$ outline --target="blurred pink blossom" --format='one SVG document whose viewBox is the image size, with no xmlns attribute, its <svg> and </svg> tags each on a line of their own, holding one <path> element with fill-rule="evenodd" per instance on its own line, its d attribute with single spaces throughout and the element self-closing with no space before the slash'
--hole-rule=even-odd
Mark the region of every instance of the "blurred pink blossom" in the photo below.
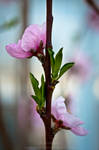
<svg viewBox="0 0 99 150">
<path fill-rule="evenodd" d="M 39 112 L 38 114 L 36 107 L 37 109 L 37 105 L 35 101 L 35 100 L 32 99 L 31 102 L 31 113 L 32 111 L 31 116 L 31 121 L 34 127 L 38 127 L 43 126 L 43 122 L 39 114 Z"/>
<path fill-rule="evenodd" d="M 18 104 L 18 123 L 20 128 L 24 129 L 28 126 L 26 125 L 29 124 L 33 126 L 34 127 L 39 127 L 43 125 L 43 123 L 42 119 L 41 119 L 39 114 L 38 114 L 36 109 L 37 105 L 35 101 L 32 99 L 28 99 L 28 101 L 24 99 L 19 99 Z"/>
<path fill-rule="evenodd" d="M 62 97 L 61 97 L 57 98 L 57 99 L 53 101 L 52 106 L 52 114 L 54 115 L 55 119 L 59 121 L 60 119 L 63 123 L 63 126 L 68 127 L 69 127 L 72 132 L 77 135 L 82 136 L 89 134 L 88 133 L 88 131 L 79 125 L 85 124 L 80 120 L 80 119 L 69 112 L 67 110 L 65 103 L 65 99 Z"/>
<path fill-rule="evenodd" d="M 27 111 L 27 105 L 26 101 L 22 98 L 21 97 L 18 101 L 18 110 L 17 115 L 18 119 L 17 117 L 18 121 L 18 123 L 19 127 L 23 129 L 26 128 L 27 119 L 25 118 L 28 118 Z"/>
<path fill-rule="evenodd" d="M 91 73 L 91 66 L 92 68 L 91 60 L 86 53 L 85 53 L 81 51 L 77 51 L 74 55 L 70 60 L 74 62 L 75 62 L 75 64 L 71 69 L 69 72 L 69 75 L 73 75 L 77 77 L 79 79 L 83 81 L 88 79 Z"/>
<path fill-rule="evenodd" d="M 98 32 L 99 30 L 99 13 L 98 15 L 95 11 L 91 11 L 88 15 L 87 18 L 89 26 L 97 30 Z"/>
<path fill-rule="evenodd" d="M 38 54 L 42 54 L 43 56 L 43 49 L 45 48 L 46 42 L 46 24 L 40 25 L 34 24 L 36 25 L 31 25 L 28 27 L 26 29 L 23 35 L 21 40 L 19 40 L 17 44 L 10 44 L 6 46 L 6 49 L 9 54 L 13 57 L 24 59 L 22 58 L 28 58 L 33 56 L 37 56 Z"/>
</svg>

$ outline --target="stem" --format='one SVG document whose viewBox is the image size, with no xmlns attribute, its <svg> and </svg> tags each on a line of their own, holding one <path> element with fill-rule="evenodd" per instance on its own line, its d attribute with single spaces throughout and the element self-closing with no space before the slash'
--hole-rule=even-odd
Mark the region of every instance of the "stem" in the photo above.
<svg viewBox="0 0 99 150">
<path fill-rule="evenodd" d="M 46 18 L 47 22 L 47 30 L 46 35 L 47 33 L 46 38 L 47 36 L 46 43 L 46 51 L 45 64 L 43 65 L 45 65 L 44 69 L 45 67 L 44 71 L 45 70 L 46 86 L 46 119 L 45 123 L 46 137 L 46 150 L 51 150 L 52 148 L 52 138 L 53 140 L 52 136 L 51 123 L 51 102 L 53 89 L 52 91 L 51 86 L 51 70 L 50 61 L 50 57 L 48 52 L 48 48 L 52 48 L 52 43 L 51 39 L 52 31 L 52 24 L 53 20 L 52 11 L 52 0 L 46 0 L 46 4 L 47 14 Z"/>
<path fill-rule="evenodd" d="M 99 15 L 99 9 L 96 4 L 94 0 L 85 0 L 92 9 Z"/>
</svg>

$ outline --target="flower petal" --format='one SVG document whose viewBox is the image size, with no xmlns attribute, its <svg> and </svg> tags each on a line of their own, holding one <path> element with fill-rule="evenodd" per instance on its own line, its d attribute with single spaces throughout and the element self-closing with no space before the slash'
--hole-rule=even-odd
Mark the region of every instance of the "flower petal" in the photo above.
<svg viewBox="0 0 99 150">
<path fill-rule="evenodd" d="M 57 120 L 59 120 L 60 115 L 64 114 L 66 111 L 66 107 L 64 102 L 65 100 L 62 96 L 56 99 L 57 100 L 52 101 L 52 113 Z"/>
<path fill-rule="evenodd" d="M 77 117 L 67 112 L 68 113 L 63 114 L 65 115 L 60 116 L 60 118 L 59 119 L 63 121 L 63 125 L 71 128 L 74 127 L 78 126 L 79 125 L 84 124 L 84 122 L 82 121 Z"/>
<path fill-rule="evenodd" d="M 71 131 L 75 134 L 80 136 L 84 136 L 88 134 L 88 131 L 82 127 L 81 126 L 77 126 L 71 129 Z"/>
<path fill-rule="evenodd" d="M 43 42 L 43 47 L 45 47 L 46 43 L 46 23 L 44 23 L 41 27 L 42 32 L 41 33 L 41 39 Z"/>
<path fill-rule="evenodd" d="M 46 28 L 44 24 L 40 26 L 41 25 L 33 24 L 35 25 L 31 25 L 28 27 L 27 28 L 24 33 L 22 39 L 22 48 L 26 51 L 30 51 L 31 49 L 35 51 L 37 50 L 40 45 L 41 40 L 43 43 L 43 47 L 45 45 L 46 41 Z"/>
<path fill-rule="evenodd" d="M 83 122 L 77 117 L 72 114 L 70 114 L 67 110 L 65 103 L 65 99 L 62 97 L 57 98 L 54 102 L 53 100 L 52 107 L 52 113 L 57 120 L 62 120 L 63 121 L 63 125 L 71 128 L 74 127 L 75 127 L 84 123 L 85 122 Z"/>
<path fill-rule="evenodd" d="M 19 58 L 27 58 L 32 56 L 33 54 L 30 52 L 25 52 L 21 47 L 21 39 L 20 41 L 19 39 L 18 44 L 10 44 L 6 46 L 6 49 L 9 54 L 14 57 Z"/>
</svg>

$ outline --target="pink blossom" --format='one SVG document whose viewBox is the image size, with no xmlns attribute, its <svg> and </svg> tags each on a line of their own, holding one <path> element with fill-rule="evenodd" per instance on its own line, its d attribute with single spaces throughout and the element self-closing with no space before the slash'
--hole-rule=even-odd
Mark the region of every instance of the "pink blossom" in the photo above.
<svg viewBox="0 0 99 150">
<path fill-rule="evenodd" d="M 80 119 L 69 112 L 67 110 L 65 103 L 65 99 L 63 97 L 59 97 L 59 98 L 54 101 L 53 100 L 52 107 L 52 114 L 54 115 L 55 119 L 59 121 L 60 119 L 63 123 L 63 126 L 68 127 L 69 127 L 72 132 L 77 135 L 82 136 L 87 135 L 88 133 L 88 131 L 79 125 L 81 125 L 85 123 L 80 120 Z"/>
<path fill-rule="evenodd" d="M 43 49 L 45 48 L 46 42 L 46 25 L 44 24 L 40 26 L 41 25 L 34 24 L 36 25 L 31 25 L 28 27 L 26 29 L 23 35 L 21 40 L 19 40 L 17 44 L 10 44 L 6 46 L 6 49 L 9 54 L 14 57 L 19 58 L 26 58 L 34 56 L 38 56 L 36 55 L 41 54 L 43 55 Z"/>
<path fill-rule="evenodd" d="M 17 115 L 18 119 L 17 117 L 18 121 L 18 123 L 19 127 L 23 129 L 26 128 L 27 122 L 27 118 L 29 118 L 28 112 L 27 109 L 28 111 L 28 106 L 26 102 L 26 100 L 21 97 L 18 101 L 18 110 Z"/>
</svg>

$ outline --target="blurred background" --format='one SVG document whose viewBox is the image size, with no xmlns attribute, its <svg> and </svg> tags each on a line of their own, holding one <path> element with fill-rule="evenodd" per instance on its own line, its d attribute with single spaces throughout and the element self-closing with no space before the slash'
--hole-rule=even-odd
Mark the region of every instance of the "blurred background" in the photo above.
<svg viewBox="0 0 99 150">
<path fill-rule="evenodd" d="M 53 150 L 59 149 L 60 150 L 94 150 L 99 150 L 99 144 L 98 140 L 99 136 L 99 90 L 98 92 L 99 84 L 99 18 L 99 13 L 84 0 L 53 0 L 53 14 L 54 18 L 53 27 L 53 34 L 52 38 L 54 51 L 57 52 L 62 46 L 64 49 L 64 55 L 63 64 L 70 61 L 74 61 L 75 65 L 72 69 L 61 78 L 60 82 L 57 86 L 53 95 L 53 99 L 56 99 L 60 95 L 64 96 L 69 104 L 71 104 L 71 112 L 78 116 L 85 122 L 84 126 L 88 129 L 89 134 L 84 137 L 75 136 L 71 132 L 62 130 L 55 137 L 53 144 Z M 5 47 L 8 44 L 12 43 L 16 43 L 21 37 L 26 27 L 31 24 L 41 24 L 46 21 L 46 0 L 0 0 L 0 150 L 44 150 L 44 127 L 42 122 L 39 117 L 40 116 L 35 115 L 35 111 L 33 102 L 30 96 L 33 92 L 30 82 L 29 78 L 29 74 L 30 70 L 39 80 L 43 71 L 41 65 L 36 58 L 29 59 L 23 60 L 13 58 L 6 52 Z M 97 8 L 99 8 L 99 0 L 93 0 Z"/>
</svg>

